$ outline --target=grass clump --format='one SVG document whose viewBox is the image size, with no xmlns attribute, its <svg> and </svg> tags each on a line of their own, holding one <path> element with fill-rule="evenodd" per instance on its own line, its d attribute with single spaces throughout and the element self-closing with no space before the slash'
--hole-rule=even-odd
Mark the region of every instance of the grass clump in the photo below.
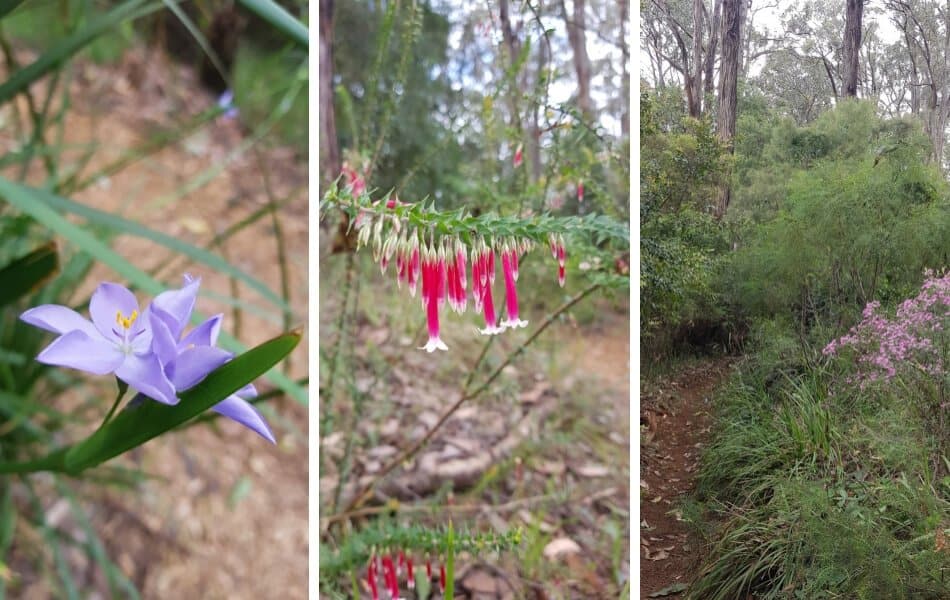
<svg viewBox="0 0 950 600">
<path fill-rule="evenodd" d="M 718 431 L 705 455 L 699 475 L 696 503 L 691 512 L 708 544 L 705 560 L 689 592 L 689 598 L 876 598 L 938 599 L 950 595 L 950 554 L 941 544 L 950 529 L 950 481 L 945 445 L 919 399 L 927 397 L 933 381 L 908 375 L 892 385 L 857 390 L 839 384 L 855 368 L 853 363 L 840 364 L 799 359 L 816 353 L 804 340 L 799 353 L 792 352 L 786 335 L 754 340 L 756 350 L 718 395 Z"/>
</svg>

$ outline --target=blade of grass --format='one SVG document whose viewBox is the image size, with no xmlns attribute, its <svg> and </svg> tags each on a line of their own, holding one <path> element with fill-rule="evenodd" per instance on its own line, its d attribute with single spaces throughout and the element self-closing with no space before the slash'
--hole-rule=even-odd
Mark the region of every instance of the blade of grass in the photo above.
<svg viewBox="0 0 950 600">
<path fill-rule="evenodd" d="M 80 216 L 98 225 L 107 227 L 115 231 L 144 238 L 160 244 L 173 251 L 189 257 L 216 270 L 230 275 L 242 281 L 283 310 L 289 310 L 289 306 L 265 284 L 217 255 L 187 243 L 183 242 L 172 236 L 151 229 L 131 220 L 81 204 L 42 190 L 27 188 L 31 190 L 34 198 L 56 209 Z"/>
<path fill-rule="evenodd" d="M 58 268 L 58 257 L 55 244 L 50 242 L 15 260 L 0 270 L 0 307 L 9 304 L 39 287 L 52 276 Z"/>
<path fill-rule="evenodd" d="M 305 48 L 309 48 L 309 35 L 308 28 L 279 5 L 271 0 L 238 0 L 239 3 L 252 12 L 256 14 L 268 23 L 285 34 L 291 39 Z"/>
<path fill-rule="evenodd" d="M 82 29 L 74 33 L 56 44 L 32 63 L 12 74 L 4 83 L 0 84 L 0 104 L 4 104 L 32 84 L 70 59 L 79 51 L 102 34 L 112 31 L 120 23 L 128 19 L 136 19 L 159 10 L 162 6 L 160 2 L 148 3 L 144 0 L 129 0 L 98 18 L 91 21 Z"/>
</svg>

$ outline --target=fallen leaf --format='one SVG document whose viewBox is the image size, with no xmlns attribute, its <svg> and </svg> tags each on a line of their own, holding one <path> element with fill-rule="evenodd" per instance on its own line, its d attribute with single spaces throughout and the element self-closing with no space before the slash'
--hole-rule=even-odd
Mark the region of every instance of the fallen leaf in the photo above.
<svg viewBox="0 0 950 600">
<path fill-rule="evenodd" d="M 656 592 L 649 594 L 648 597 L 652 598 L 656 598 L 663 597 L 678 593 L 686 590 L 688 586 L 683 583 L 675 583 L 671 585 Z"/>
<path fill-rule="evenodd" d="M 562 475 L 565 471 L 566 467 L 562 460 L 553 460 L 549 461 L 545 460 L 539 460 L 533 465 L 535 470 L 546 475 Z"/>
<path fill-rule="evenodd" d="M 647 549 L 645 558 L 652 561 L 666 560 L 669 556 L 668 551 L 660 549 L 654 553 L 652 553 Z"/>
<path fill-rule="evenodd" d="M 206 221 L 198 217 L 188 216 L 180 218 L 180 222 L 183 227 L 191 233 L 197 235 L 203 235 L 209 233 L 210 229 Z"/>
<path fill-rule="evenodd" d="M 565 537 L 561 537 L 553 540 L 546 545 L 543 551 L 543 555 L 550 560 L 554 560 L 562 556 L 581 552 L 581 548 L 576 542 L 569 538 Z"/>
<path fill-rule="evenodd" d="M 609 474 L 609 470 L 605 466 L 594 464 L 587 464 L 572 468 L 573 471 L 578 475 L 584 477 L 593 478 L 604 477 Z"/>
<path fill-rule="evenodd" d="M 540 381 L 529 390 L 520 394 L 519 399 L 523 404 L 536 404 L 550 387 L 550 384 L 544 381 Z"/>
</svg>

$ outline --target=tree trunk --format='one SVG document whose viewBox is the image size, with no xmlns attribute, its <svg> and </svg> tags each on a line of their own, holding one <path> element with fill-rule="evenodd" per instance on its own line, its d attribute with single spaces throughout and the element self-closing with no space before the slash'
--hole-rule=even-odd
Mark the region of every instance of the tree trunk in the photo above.
<svg viewBox="0 0 950 600">
<path fill-rule="evenodd" d="M 706 51 L 705 58 L 705 80 L 704 89 L 706 97 L 712 97 L 714 92 L 714 67 L 717 54 L 717 50 L 720 34 L 722 0 L 715 0 L 713 14 L 710 25 L 709 46 Z"/>
<path fill-rule="evenodd" d="M 744 0 L 723 0 L 723 19 L 722 28 L 719 91 L 718 132 L 720 140 L 726 144 L 730 153 L 734 151 L 733 140 L 736 131 L 737 84 L 739 64 L 741 24 L 740 7 Z M 728 182 L 720 188 L 716 215 L 720 218 L 724 216 L 730 200 L 730 189 Z"/>
<path fill-rule="evenodd" d="M 621 117 L 621 133 L 624 138 L 629 137 L 630 117 L 629 111 L 630 99 L 630 80 L 628 68 L 629 56 L 629 50 L 626 38 L 626 30 L 625 26 L 629 15 L 628 10 L 628 4 L 627 0 L 619 0 L 620 24 L 620 44 L 622 55 L 622 68 L 621 72 L 622 82 L 622 88 L 625 101 L 623 107 Z"/>
<path fill-rule="evenodd" d="M 703 13 L 703 0 L 693 0 L 693 15 L 692 66 L 691 64 L 692 73 L 688 80 L 689 85 L 693 88 L 693 93 L 688 95 L 692 100 L 692 104 L 689 108 L 690 117 L 699 118 L 701 115 L 701 103 L 702 99 L 701 84 L 703 68 L 702 53 Z"/>
<path fill-rule="evenodd" d="M 320 0 L 319 30 L 320 34 L 319 47 L 319 94 L 320 116 L 320 156 L 325 181 L 331 181 L 341 173 L 340 157 L 335 122 L 332 79 L 333 70 L 332 59 L 332 32 L 333 0 Z"/>
<path fill-rule="evenodd" d="M 864 0 L 845 0 L 846 6 L 846 21 L 843 40 L 845 73 L 843 91 L 845 97 L 856 97 L 857 93 L 859 60 L 859 55 L 862 33 L 862 20 L 864 4 Z"/>
<path fill-rule="evenodd" d="M 751 53 L 751 37 L 747 34 L 744 38 L 740 37 L 737 64 L 738 66 L 737 71 L 742 74 L 744 79 L 747 75 L 750 61 L 746 59 Z M 747 21 L 750 19 L 751 0 L 739 0 L 738 5 L 739 17 L 738 15 L 740 29 L 748 27 Z"/>
<path fill-rule="evenodd" d="M 573 0 L 572 14 L 569 19 L 564 1 L 561 0 L 560 4 L 567 31 L 568 37 L 573 53 L 573 62 L 577 79 L 578 89 L 578 95 L 577 99 L 578 107 L 585 118 L 591 119 L 593 111 L 590 94 L 591 67 L 586 45 L 585 0 Z"/>
</svg>

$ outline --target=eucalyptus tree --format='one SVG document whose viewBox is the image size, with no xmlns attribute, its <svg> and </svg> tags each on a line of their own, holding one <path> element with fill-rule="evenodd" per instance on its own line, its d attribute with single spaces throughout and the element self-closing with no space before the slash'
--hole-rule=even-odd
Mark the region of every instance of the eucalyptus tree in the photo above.
<svg viewBox="0 0 950 600">
<path fill-rule="evenodd" d="M 923 120 L 925 130 L 932 143 L 931 159 L 942 164 L 946 142 L 947 121 L 950 116 L 950 7 L 944 2 L 936 2 L 932 0 L 886 0 L 885 4 L 893 22 L 900 32 L 904 42 L 907 60 L 910 66 L 911 112 Z"/>
</svg>

